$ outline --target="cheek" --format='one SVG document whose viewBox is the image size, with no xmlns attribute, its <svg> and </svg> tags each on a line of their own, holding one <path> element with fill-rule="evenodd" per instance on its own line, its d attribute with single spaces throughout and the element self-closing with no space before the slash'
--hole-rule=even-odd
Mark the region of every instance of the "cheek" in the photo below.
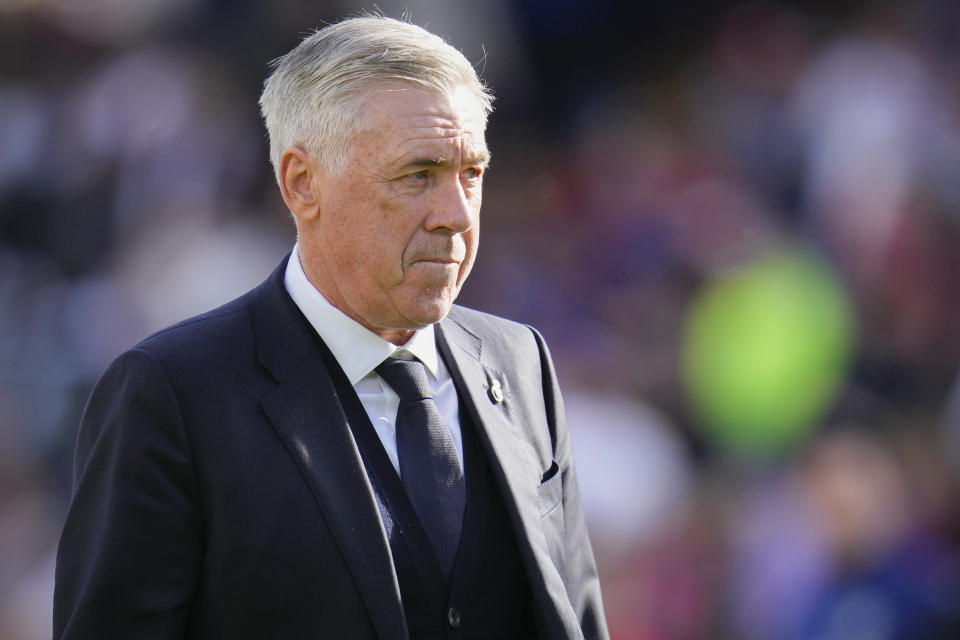
<svg viewBox="0 0 960 640">
<path fill-rule="evenodd" d="M 472 257 L 477 251 L 479 243 L 480 232 L 479 225 L 479 221 L 476 221 L 471 228 L 465 235 L 465 240 L 467 248 L 467 253 Z"/>
<path fill-rule="evenodd" d="M 462 286 L 467 277 L 471 271 L 476 257 L 479 243 L 479 229 L 475 223 L 473 227 L 465 236 L 466 248 L 466 256 L 461 265 L 457 280 L 457 287 Z"/>
<path fill-rule="evenodd" d="M 391 269 L 393 264 L 397 263 L 405 245 L 405 232 L 401 225 L 404 211 L 389 201 L 363 190 L 359 193 L 351 193 L 349 197 L 338 203 L 339 208 L 335 223 L 330 230 L 334 237 L 328 239 L 328 246 L 337 246 L 338 259 L 361 270 L 381 272 Z"/>
<path fill-rule="evenodd" d="M 404 255 L 417 233 L 419 226 L 411 220 L 410 211 L 405 207 L 392 207 L 388 206 L 383 208 L 383 216 L 376 228 L 370 231 L 375 236 L 371 240 L 371 244 L 379 254 L 372 258 L 382 264 L 389 264 L 398 268 L 403 264 Z"/>
<path fill-rule="evenodd" d="M 479 241 L 481 217 L 481 202 L 482 198 L 479 188 L 474 198 L 472 198 L 472 223 L 470 231 L 468 233 L 468 246 L 472 246 L 473 250 L 476 251 Z"/>
<path fill-rule="evenodd" d="M 404 279 L 404 262 L 406 251 L 417 231 L 418 227 L 409 223 L 409 212 L 403 207 L 392 206 L 388 204 L 379 208 L 377 218 L 362 231 L 364 237 L 357 248 L 358 259 L 382 288 L 391 288 L 400 284 Z"/>
</svg>

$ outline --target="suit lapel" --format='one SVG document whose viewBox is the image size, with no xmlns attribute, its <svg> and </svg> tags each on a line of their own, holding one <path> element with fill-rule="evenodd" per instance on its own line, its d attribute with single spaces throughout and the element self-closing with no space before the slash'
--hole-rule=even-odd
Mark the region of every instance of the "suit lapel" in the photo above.
<svg viewBox="0 0 960 640">
<path fill-rule="evenodd" d="M 550 558 L 547 542 L 539 523 L 538 491 L 541 471 L 535 453 L 517 425 L 512 423 L 504 407 L 512 400 L 508 389 L 500 389 L 502 396 L 494 390 L 505 378 L 501 372 L 481 359 L 482 340 L 448 317 L 437 325 L 437 340 L 440 351 L 455 381 L 462 402 L 470 412 L 483 443 L 515 531 L 531 585 L 538 617 L 548 628 L 544 629 L 546 637 L 580 638 L 581 632 L 575 614 L 570 605 L 562 579 Z"/>
<path fill-rule="evenodd" d="M 279 382 L 276 390 L 261 401 L 262 409 L 293 458 L 336 540 L 358 586 L 379 636 L 384 639 L 407 638 L 407 632 L 398 583 L 378 508 L 358 450 L 332 380 L 309 331 L 283 287 L 282 281 L 285 262 L 258 291 L 254 306 L 254 322 L 262 362 Z"/>
</svg>

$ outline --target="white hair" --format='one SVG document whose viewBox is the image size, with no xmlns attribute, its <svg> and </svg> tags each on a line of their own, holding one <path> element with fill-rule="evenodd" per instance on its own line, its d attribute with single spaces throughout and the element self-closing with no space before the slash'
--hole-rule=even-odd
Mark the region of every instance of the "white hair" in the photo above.
<svg viewBox="0 0 960 640">
<path fill-rule="evenodd" d="M 338 174 L 344 167 L 350 150 L 349 143 L 352 134 L 360 129 L 361 108 L 365 99 L 377 84 L 387 81 L 402 81 L 445 93 L 464 86 L 471 91 L 484 114 L 490 114 L 493 95 L 479 79 L 473 67 L 461 53 L 438 36 L 410 23 L 378 15 L 365 15 L 344 20 L 315 31 L 290 52 L 274 61 L 259 101 L 269 138 L 271 163 L 279 181 L 281 155 L 293 145 L 301 145 L 310 153 L 316 155 L 328 170 Z"/>
</svg>

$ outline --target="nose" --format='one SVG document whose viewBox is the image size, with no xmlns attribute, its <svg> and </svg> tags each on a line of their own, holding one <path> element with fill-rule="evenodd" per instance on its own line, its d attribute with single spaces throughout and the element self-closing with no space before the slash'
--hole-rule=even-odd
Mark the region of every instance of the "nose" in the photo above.
<svg viewBox="0 0 960 640">
<path fill-rule="evenodd" d="M 433 187 L 429 204 L 429 212 L 424 222 L 427 231 L 446 231 L 450 233 L 463 233 L 470 229 L 474 222 L 474 216 L 477 205 L 474 200 L 477 196 L 467 193 L 456 172 L 450 172 L 450 175 L 446 175 Z"/>
</svg>

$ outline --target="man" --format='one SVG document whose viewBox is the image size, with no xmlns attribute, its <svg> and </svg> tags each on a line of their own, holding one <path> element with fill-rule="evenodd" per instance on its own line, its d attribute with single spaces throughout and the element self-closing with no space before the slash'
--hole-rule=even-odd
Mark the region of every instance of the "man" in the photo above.
<svg viewBox="0 0 960 640">
<path fill-rule="evenodd" d="M 419 27 L 381 17 L 361 17 L 321 29 L 279 61 L 261 97 L 278 184 L 297 225 L 298 242 L 289 258 L 261 286 L 227 305 L 159 332 L 118 358 L 99 381 L 84 412 L 75 460 L 75 491 L 59 548 L 54 620 L 56 638 L 517 638 L 606 638 L 594 559 L 584 524 L 562 404 L 549 354 L 540 336 L 530 328 L 452 305 L 476 257 L 482 178 L 490 157 L 483 137 L 491 98 L 462 54 Z"/>
</svg>

